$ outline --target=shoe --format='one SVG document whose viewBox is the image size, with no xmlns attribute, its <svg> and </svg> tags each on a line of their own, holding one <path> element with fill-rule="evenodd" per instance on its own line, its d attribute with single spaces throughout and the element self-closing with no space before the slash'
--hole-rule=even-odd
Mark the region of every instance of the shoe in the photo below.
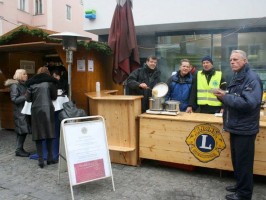
<svg viewBox="0 0 266 200">
<path fill-rule="evenodd" d="M 29 157 L 30 155 L 31 154 L 23 149 L 22 150 L 26 155 L 27 153 Z"/>
<path fill-rule="evenodd" d="M 251 198 L 245 198 L 238 195 L 238 193 L 232 193 L 234 194 L 229 194 L 225 196 L 226 200 L 251 200 Z"/>
<path fill-rule="evenodd" d="M 21 149 L 17 149 L 15 152 L 15 155 L 21 157 L 29 157 L 30 154 L 27 152 Z"/>
<path fill-rule="evenodd" d="M 47 165 L 50 165 L 58 163 L 58 160 L 52 160 L 48 161 L 47 159 Z"/>
<path fill-rule="evenodd" d="M 44 160 L 39 158 L 38 161 L 38 166 L 41 168 L 45 167 L 44 166 Z"/>
<path fill-rule="evenodd" d="M 227 190 L 225 191 L 232 192 L 236 192 L 237 190 L 237 186 L 235 185 L 231 186 L 227 186 L 225 189 Z"/>
</svg>

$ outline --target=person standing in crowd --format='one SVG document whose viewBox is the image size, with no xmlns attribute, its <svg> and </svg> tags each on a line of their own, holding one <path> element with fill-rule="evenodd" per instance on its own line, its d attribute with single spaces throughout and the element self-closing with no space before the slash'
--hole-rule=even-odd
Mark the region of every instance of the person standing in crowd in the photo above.
<svg viewBox="0 0 266 200">
<path fill-rule="evenodd" d="M 192 64 L 190 73 L 193 75 L 197 73 L 197 66 L 193 65 Z"/>
<path fill-rule="evenodd" d="M 189 106 L 187 110 L 188 113 L 191 113 L 193 110 L 193 106 L 198 106 L 199 108 L 199 112 L 202 113 L 207 113 L 211 114 L 218 113 L 222 112 L 222 104 L 216 97 L 213 93 L 213 89 L 219 89 L 217 88 L 225 89 L 226 85 L 221 71 L 214 70 L 212 58 L 208 56 L 207 56 L 203 58 L 202 59 L 203 70 L 201 71 L 197 71 L 197 72 L 193 78 L 192 84 L 192 88 L 190 93 Z"/>
<path fill-rule="evenodd" d="M 27 157 L 31 154 L 30 153 L 25 151 L 23 147 L 24 145 L 25 140 L 28 133 L 31 133 L 30 122 L 30 117 L 26 115 L 21 113 L 22 110 L 24 106 L 24 104 L 26 100 L 26 96 L 25 96 L 27 89 L 25 83 L 27 81 L 28 77 L 26 70 L 22 69 L 17 69 L 13 77 L 13 79 L 9 79 L 5 82 L 5 86 L 11 87 L 10 88 L 10 93 L 11 101 L 13 102 L 14 106 L 14 113 L 15 131 L 17 135 L 16 148 L 15 154 L 16 156 Z"/>
<path fill-rule="evenodd" d="M 51 74 L 54 78 L 58 80 L 58 82 L 57 89 L 58 89 L 62 90 L 62 94 L 59 95 L 67 95 L 68 89 L 68 85 L 67 81 L 65 81 L 62 77 L 62 76 L 61 72 L 57 69 L 56 69 L 52 71 Z"/>
<path fill-rule="evenodd" d="M 182 59 L 180 62 L 180 67 L 178 71 L 168 79 L 167 83 L 169 90 L 165 98 L 166 102 L 168 100 L 175 100 L 180 102 L 180 103 L 179 107 L 180 111 L 186 111 L 186 110 L 188 106 L 189 97 L 191 89 L 192 81 L 192 76 L 190 72 L 191 70 L 191 64 L 189 60 L 187 59 Z"/>
<path fill-rule="evenodd" d="M 55 133 L 54 108 L 52 100 L 56 100 L 57 96 L 57 91 L 56 84 L 59 82 L 51 76 L 47 67 L 42 67 L 38 69 L 37 74 L 27 81 L 26 84 L 28 88 L 26 98 L 27 102 L 32 102 L 31 112 L 32 132 L 32 138 L 35 142 L 38 156 L 38 164 L 40 168 L 44 168 L 44 161 L 42 147 L 42 141 L 46 139 L 47 153 L 48 151 L 47 161 L 47 165 L 54 164 L 57 162 L 53 158 L 53 149 L 52 142 L 55 137 Z"/>
<path fill-rule="evenodd" d="M 226 195 L 227 200 L 252 200 L 253 184 L 253 169 L 255 145 L 256 136 L 259 131 L 260 110 L 263 90 L 262 83 L 258 75 L 254 72 L 251 69 L 245 52 L 241 50 L 233 50 L 230 57 L 230 62 L 231 68 L 234 73 L 232 80 L 227 88 L 227 92 L 220 90 L 216 91 L 215 95 L 222 101 L 224 106 L 223 123 L 224 130 L 230 133 L 231 156 L 235 179 L 237 180 L 235 185 L 226 187 L 226 190 L 234 193 Z"/>
<path fill-rule="evenodd" d="M 131 73 L 127 79 L 127 85 L 129 90 L 129 94 L 132 95 L 143 95 L 142 102 L 142 113 L 147 112 L 145 111 L 149 109 L 149 99 L 152 95 L 152 89 L 156 84 L 160 82 L 160 76 L 161 72 L 158 70 L 157 65 L 157 58 L 154 56 L 149 56 L 146 61 L 146 62 L 142 68 L 139 68 L 135 70 Z"/>
<path fill-rule="evenodd" d="M 62 88 L 59 89 L 62 89 L 64 93 L 64 95 L 67 95 L 68 93 L 68 76 L 66 68 L 61 64 L 56 63 L 53 61 L 49 61 L 49 62 L 46 66 L 48 69 L 51 75 L 55 77 L 59 80 L 59 82 L 58 86 Z"/>
</svg>

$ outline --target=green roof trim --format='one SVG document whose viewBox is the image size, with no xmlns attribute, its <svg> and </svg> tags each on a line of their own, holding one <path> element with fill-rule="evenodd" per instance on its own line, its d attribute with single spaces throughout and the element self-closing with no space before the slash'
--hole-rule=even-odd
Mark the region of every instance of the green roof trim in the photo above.
<svg viewBox="0 0 266 200">
<path fill-rule="evenodd" d="M 0 37 L 0 45 L 7 45 L 20 34 L 23 33 L 41 38 L 43 40 L 47 40 L 60 43 L 61 41 L 56 39 L 48 38 L 49 34 L 42 29 L 37 29 L 39 28 L 34 29 L 30 29 L 26 26 L 23 26 L 13 32 L 12 32 L 8 35 Z M 88 51 L 93 50 L 95 50 L 106 55 L 111 55 L 112 53 L 112 51 L 108 44 L 103 42 L 92 41 L 88 42 L 81 41 L 77 44 L 84 46 Z"/>
</svg>

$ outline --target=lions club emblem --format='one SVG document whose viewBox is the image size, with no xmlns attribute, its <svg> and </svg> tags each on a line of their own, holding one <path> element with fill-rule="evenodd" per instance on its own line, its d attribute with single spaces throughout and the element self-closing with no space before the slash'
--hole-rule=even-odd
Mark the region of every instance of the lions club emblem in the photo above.
<svg viewBox="0 0 266 200">
<path fill-rule="evenodd" d="M 226 148 L 225 147 L 225 143 L 221 134 L 218 128 L 212 125 L 208 124 L 202 124 L 194 127 L 194 128 L 186 139 L 186 142 L 189 147 L 191 153 L 200 161 L 206 163 L 220 156 L 221 151 Z"/>
</svg>

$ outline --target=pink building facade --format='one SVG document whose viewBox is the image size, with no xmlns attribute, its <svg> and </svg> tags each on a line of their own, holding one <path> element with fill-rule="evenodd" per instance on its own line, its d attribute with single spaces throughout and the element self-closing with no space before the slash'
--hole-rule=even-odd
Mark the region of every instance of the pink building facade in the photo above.
<svg viewBox="0 0 266 200">
<path fill-rule="evenodd" d="M 20 25 L 24 24 L 39 28 L 51 30 L 58 32 L 72 32 L 84 35 L 85 36 L 90 37 L 94 40 L 98 40 L 98 36 L 94 34 L 84 31 L 83 25 L 84 19 L 84 15 L 83 0 L 0 0 L 0 36 L 19 26 Z"/>
</svg>

